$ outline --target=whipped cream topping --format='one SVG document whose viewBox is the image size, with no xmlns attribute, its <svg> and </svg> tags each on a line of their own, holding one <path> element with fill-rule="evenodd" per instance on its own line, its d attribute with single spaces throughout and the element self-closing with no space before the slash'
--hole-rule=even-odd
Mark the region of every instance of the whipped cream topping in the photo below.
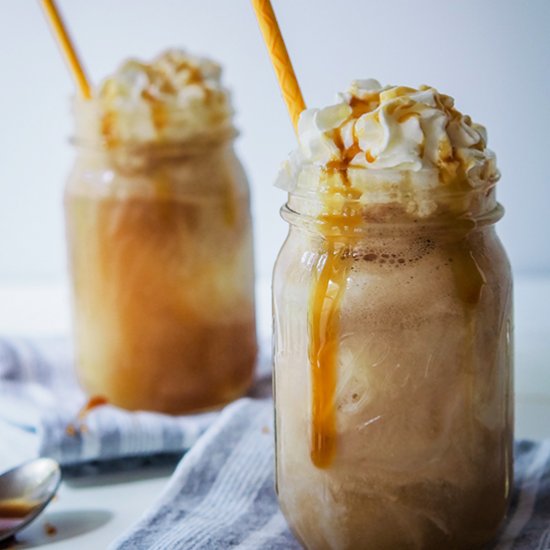
<svg viewBox="0 0 550 550">
<path fill-rule="evenodd" d="M 111 147 L 121 144 L 139 144 L 155 142 L 178 142 L 196 138 L 207 138 L 232 131 L 232 110 L 229 93 L 221 84 L 221 66 L 206 58 L 194 56 L 180 50 L 168 50 L 148 63 L 132 59 L 124 62 L 113 75 L 107 77 L 93 93 L 91 101 L 76 99 L 77 121 L 77 136 L 88 138 L 99 138 Z"/>
<path fill-rule="evenodd" d="M 329 170 L 368 169 L 372 175 L 381 170 L 428 174 L 432 186 L 434 172 L 441 184 L 466 181 L 471 187 L 493 184 L 498 178 L 495 155 L 486 145 L 487 139 L 486 129 L 455 109 L 453 99 L 428 86 L 422 86 L 417 89 L 400 86 L 382 86 L 375 80 L 354 80 L 347 92 L 340 94 L 338 103 L 321 109 L 308 109 L 301 114 L 298 127 L 299 149 L 292 154 L 288 165 L 283 170 L 279 182 L 284 187 L 285 172 L 293 175 L 306 165 L 322 167 Z"/>
</svg>

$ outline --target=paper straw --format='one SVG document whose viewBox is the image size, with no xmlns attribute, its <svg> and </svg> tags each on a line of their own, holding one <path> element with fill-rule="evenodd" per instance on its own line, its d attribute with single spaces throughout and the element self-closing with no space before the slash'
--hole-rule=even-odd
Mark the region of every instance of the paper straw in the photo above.
<svg viewBox="0 0 550 550">
<path fill-rule="evenodd" d="M 278 24 L 273 9 L 269 0 L 252 0 L 253 7 L 269 54 L 282 92 L 283 97 L 288 109 L 292 123 L 296 131 L 300 113 L 306 108 L 300 88 L 290 59 Z"/>
<path fill-rule="evenodd" d="M 74 46 L 67 31 L 59 11 L 56 6 L 54 0 L 41 0 L 41 3 L 58 43 L 67 62 L 81 96 L 85 99 L 90 99 L 91 95 L 89 83 Z"/>
</svg>

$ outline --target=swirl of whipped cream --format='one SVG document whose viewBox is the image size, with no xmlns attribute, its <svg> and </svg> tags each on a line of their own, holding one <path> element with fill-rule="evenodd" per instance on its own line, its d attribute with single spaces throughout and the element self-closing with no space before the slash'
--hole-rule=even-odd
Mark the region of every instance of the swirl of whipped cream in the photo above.
<svg viewBox="0 0 550 550">
<path fill-rule="evenodd" d="M 472 188 L 493 183 L 499 178 L 494 153 L 486 147 L 487 137 L 485 128 L 454 109 L 454 100 L 431 87 L 421 86 L 417 89 L 400 86 L 382 86 L 375 80 L 355 80 L 347 92 L 339 94 L 339 103 L 320 109 L 310 109 L 303 112 L 300 118 L 298 129 L 300 148 L 291 158 L 295 169 L 306 164 L 336 169 L 365 168 L 371 171 L 389 170 L 415 172 L 435 171 L 441 183 L 467 182 Z"/>
<path fill-rule="evenodd" d="M 181 50 L 169 50 L 148 63 L 132 59 L 125 62 L 95 90 L 90 101 L 76 99 L 77 123 L 77 136 L 87 138 L 100 139 L 112 148 L 120 144 L 139 144 L 159 142 L 182 142 L 190 139 L 214 137 L 232 132 L 232 109 L 229 93 L 221 83 L 221 67 L 211 60 L 191 55 Z"/>
</svg>

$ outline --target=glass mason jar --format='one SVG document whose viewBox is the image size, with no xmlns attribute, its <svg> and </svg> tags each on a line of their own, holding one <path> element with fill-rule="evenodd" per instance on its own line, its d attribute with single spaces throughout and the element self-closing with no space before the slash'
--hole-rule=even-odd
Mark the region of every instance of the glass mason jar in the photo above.
<svg viewBox="0 0 550 550">
<path fill-rule="evenodd" d="M 253 253 L 248 181 L 234 151 L 232 134 L 201 142 L 105 146 L 76 139 L 78 154 L 65 191 L 66 222 L 74 295 L 74 325 L 76 344 L 76 364 L 80 380 L 88 392 L 106 397 L 110 403 L 129 409 L 153 410 L 173 414 L 208 409 L 222 405 L 242 395 L 251 384 L 257 347 L 255 328 Z"/>
<path fill-rule="evenodd" d="M 463 197 L 438 197 L 452 203 L 468 204 L 468 208 L 448 209 L 445 215 L 424 218 L 408 215 L 389 204 L 371 204 L 368 210 L 352 198 L 345 209 L 330 213 L 317 197 L 291 193 L 281 215 L 291 226 L 273 272 L 277 490 L 281 508 L 297 538 L 309 549 L 467 549 L 480 547 L 495 535 L 505 515 L 512 485 L 513 404 L 512 379 L 512 286 L 510 266 L 493 224 L 503 215 L 492 190 L 464 192 Z"/>
</svg>

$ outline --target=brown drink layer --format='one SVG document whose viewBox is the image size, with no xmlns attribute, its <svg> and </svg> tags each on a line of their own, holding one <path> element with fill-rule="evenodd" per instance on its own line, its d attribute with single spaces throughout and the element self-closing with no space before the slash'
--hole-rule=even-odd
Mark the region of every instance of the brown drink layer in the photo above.
<svg viewBox="0 0 550 550">
<path fill-rule="evenodd" d="M 105 396 L 110 403 L 130 409 L 145 409 L 175 414 L 220 406 L 243 394 L 251 384 L 256 348 L 253 291 L 252 243 L 247 191 L 242 188 L 242 169 L 224 146 L 209 157 L 176 157 L 158 160 L 154 146 L 149 152 L 142 148 L 139 155 L 125 155 L 120 152 L 85 154 L 74 174 L 66 196 L 67 213 L 75 296 L 75 326 L 79 375 L 88 392 Z M 89 186 L 84 175 L 107 167 L 113 176 L 107 188 Z"/>
</svg>

